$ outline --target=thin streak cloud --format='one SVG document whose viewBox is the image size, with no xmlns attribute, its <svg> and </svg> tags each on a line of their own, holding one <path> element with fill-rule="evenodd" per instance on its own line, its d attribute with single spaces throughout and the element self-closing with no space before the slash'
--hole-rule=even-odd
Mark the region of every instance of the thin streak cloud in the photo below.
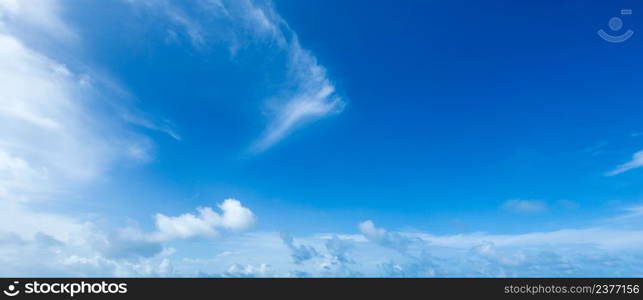
<svg viewBox="0 0 643 300">
<path fill-rule="evenodd" d="M 607 177 L 615 176 L 634 169 L 638 168 L 643 167 L 643 151 L 636 152 L 633 156 L 632 160 L 628 162 L 618 166 L 616 169 L 606 174 Z"/>
<path fill-rule="evenodd" d="M 272 51 L 286 56 L 286 80 L 274 91 L 274 96 L 264 99 L 264 111 L 266 118 L 266 124 L 262 134 L 250 145 L 250 153 L 260 153 L 274 146 L 303 125 L 329 116 L 341 113 L 346 107 L 346 101 L 339 94 L 325 67 L 319 63 L 314 53 L 302 46 L 296 33 L 274 9 L 271 1 L 253 1 L 243 0 L 197 3 L 196 10 L 207 13 L 211 21 L 215 19 L 218 26 L 210 28 L 196 21 L 185 11 L 164 1 L 130 0 L 125 2 L 135 5 L 140 4 L 144 7 L 158 12 L 189 36 L 194 48 L 204 50 L 209 44 L 226 43 L 233 57 L 241 47 L 261 45 L 269 45 Z M 247 36 L 250 32 L 250 42 Z"/>
</svg>

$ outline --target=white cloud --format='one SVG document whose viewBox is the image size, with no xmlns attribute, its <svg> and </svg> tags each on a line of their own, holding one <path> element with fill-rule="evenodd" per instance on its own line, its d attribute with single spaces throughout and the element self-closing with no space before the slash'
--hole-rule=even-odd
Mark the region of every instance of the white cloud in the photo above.
<svg viewBox="0 0 643 300">
<path fill-rule="evenodd" d="M 390 277 L 429 277 L 438 276 L 457 277 L 480 276 L 484 277 L 509 276 L 637 276 L 643 266 L 638 253 L 643 244 L 643 232 L 635 230 L 623 230 L 607 227 L 595 227 L 515 234 L 498 234 L 480 233 L 445 235 L 435 235 L 425 232 L 392 232 L 363 221 L 361 234 L 343 234 L 331 233 L 300 237 L 295 238 L 269 232 L 250 233 L 232 236 L 215 244 L 213 252 L 226 253 L 225 257 L 216 257 L 184 264 L 183 269 L 188 275 L 202 272 L 211 276 L 222 276 L 232 266 L 241 271 L 248 266 L 270 265 L 271 272 L 262 274 L 243 272 L 246 276 L 307 277 L 347 276 Z M 393 245 L 382 241 L 390 240 L 391 236 L 405 237 L 406 241 L 404 251 L 383 245 Z M 314 249 L 314 255 L 310 255 L 310 249 Z"/>
<path fill-rule="evenodd" d="M 250 265 L 233 264 L 229 267 L 227 271 L 222 274 L 221 273 L 221 277 L 230 277 L 234 278 L 241 277 L 245 278 L 260 277 L 273 277 L 273 271 L 270 265 L 265 263 L 258 266 Z"/>
<path fill-rule="evenodd" d="M 624 208 L 625 213 L 619 216 L 608 219 L 611 221 L 628 221 L 641 218 L 642 220 L 643 218 L 643 205 L 638 205 L 640 206 L 633 206 Z"/>
<path fill-rule="evenodd" d="M 157 231 L 150 233 L 144 233 L 137 229 L 127 227 L 111 233 L 98 228 L 96 220 L 67 217 L 61 214 L 46 212 L 37 212 L 26 203 L 12 202 L 0 202 L 0 208 L 9 218 L 0 218 L 0 262 L 3 266 L 0 275 L 63 276 L 159 276 L 175 274 L 175 268 L 169 257 L 176 255 L 177 249 L 165 245 L 177 240 L 198 237 L 214 237 L 220 229 L 235 231 L 246 229 L 255 222 L 254 214 L 235 200 L 229 199 L 219 205 L 223 213 L 219 214 L 208 208 L 199 208 L 199 215 L 186 214 L 176 217 L 157 217 Z M 42 257 L 47 259 L 33 260 L 33 257 Z"/>
<path fill-rule="evenodd" d="M 314 56 L 308 51 L 301 47 L 296 36 L 292 33 L 293 37 L 289 48 L 290 64 L 289 64 L 291 79 L 297 89 L 279 103 L 272 113 L 273 117 L 263 137 L 255 143 L 253 150 L 258 151 L 263 151 L 275 144 L 305 122 L 333 114 L 342 113 L 346 103 L 335 93 L 335 87 L 327 76 L 325 68 L 318 64 Z"/>
<path fill-rule="evenodd" d="M 199 215 L 197 216 L 190 214 L 184 214 L 177 217 L 169 217 L 162 214 L 156 214 L 156 225 L 158 232 L 158 240 L 167 240 L 177 238 L 191 238 L 197 236 L 207 236 L 211 237 L 215 236 L 218 232 L 213 228 L 221 223 L 219 215 L 214 212 L 208 207 L 203 208 L 198 208 Z"/>
<path fill-rule="evenodd" d="M 35 186 L 38 186 L 40 191 L 46 190 L 47 176 L 46 170 L 35 170 L 23 159 L 12 155 L 0 149 L 0 199 L 13 199 L 21 201 L 29 200 L 28 196 L 33 194 Z"/>
<path fill-rule="evenodd" d="M 151 118 L 145 118 L 141 117 L 142 113 L 136 115 L 129 113 L 123 113 L 121 116 L 124 121 L 146 128 L 152 130 L 160 131 L 165 133 L 176 140 L 181 140 L 180 135 L 176 131 L 175 126 L 168 120 L 163 120 L 159 122 L 154 122 L 149 119 Z"/>
<path fill-rule="evenodd" d="M 628 162 L 618 166 L 615 170 L 612 171 L 607 173 L 606 176 L 613 176 L 638 168 L 643 167 L 643 151 L 636 152 L 633 156 L 632 160 Z"/>
<path fill-rule="evenodd" d="M 169 255 L 174 251 L 164 249 L 160 241 L 153 240 L 139 231 L 132 228 L 124 228 L 115 233 L 109 234 L 101 234 L 94 237 L 93 243 L 94 247 L 102 257 L 109 259 L 134 260 L 141 258 L 145 258 L 152 257 L 163 252 Z"/>
<path fill-rule="evenodd" d="M 89 233 L 92 229 L 90 223 L 61 215 L 37 210 L 28 203 L 2 200 L 0 203 L 0 210 L 4 214 L 0 220 L 0 231 L 14 234 L 23 239 L 28 239 L 40 233 L 45 234 L 65 243 L 74 244 L 82 244 L 88 237 Z"/>
<path fill-rule="evenodd" d="M 643 233 L 635 230 L 621 230 L 597 227 L 506 235 L 481 233 L 446 235 L 435 235 L 425 232 L 391 232 L 367 223 L 362 226 L 364 233 L 351 235 L 332 233 L 298 237 L 296 246 L 292 237 L 284 239 L 280 234 L 269 232 L 252 232 L 229 236 L 209 245 L 212 257 L 191 258 L 181 251 L 146 239 L 151 235 L 125 229 L 114 236 L 105 234 L 81 221 L 66 218 L 46 224 L 61 224 L 56 231 L 44 225 L 18 234 L 0 233 L 0 261 L 3 265 L 2 275 L 24 274 L 35 275 L 106 276 L 199 276 L 219 277 L 366 276 L 373 277 L 466 276 L 638 276 L 643 265 L 637 255 L 643 244 Z M 382 242 L 391 236 L 403 236 L 408 242 L 403 252 Z M 315 255 L 295 263 L 293 255 L 302 247 L 315 250 Z M 64 235 L 64 226 L 71 226 L 73 234 Z M 33 256 L 49 258 L 46 260 L 31 260 Z M 40 218 L 52 216 L 40 215 L 33 218 Z M 31 220 L 28 214 L 25 222 Z"/>
<path fill-rule="evenodd" d="M 238 231 L 246 229 L 252 226 L 255 222 L 255 215 L 247 208 L 242 206 L 238 200 L 232 199 L 227 199 L 218 206 L 223 211 L 222 215 L 215 212 L 209 207 L 202 207 L 197 209 L 199 215 L 188 214 L 188 213 L 175 217 L 171 217 L 160 214 L 155 215 L 157 232 L 150 234 L 150 240 L 165 241 L 175 239 L 187 239 L 197 237 L 214 237 L 218 235 L 218 229 L 222 228 L 234 231 Z"/>
<path fill-rule="evenodd" d="M 51 0 L 0 0 L 0 210 L 4 213 L 0 220 L 0 275 L 72 276 L 154 275 L 172 271 L 167 262 L 157 261 L 168 252 L 143 248 L 156 245 L 133 244 L 127 235 L 111 237 L 97 228 L 95 220 L 76 215 L 72 217 L 44 209 L 37 200 L 55 201 L 75 196 L 86 185 L 104 177 L 105 172 L 121 160 L 149 158 L 149 139 L 131 131 L 118 116 L 116 109 L 127 110 L 117 98 L 107 98 L 119 89 L 107 78 L 96 81 L 92 70 L 86 69 L 81 72 L 69 66 L 87 65 L 77 54 L 77 35 L 65 22 L 63 2 Z M 126 252 L 142 254 L 133 260 L 122 260 Z M 55 54 L 61 47 L 66 53 L 61 61 Z"/>
<path fill-rule="evenodd" d="M 358 227 L 361 233 L 370 241 L 382 246 L 391 248 L 395 249 L 401 252 L 405 252 L 411 242 L 409 238 L 404 236 L 397 233 L 393 233 L 389 232 L 382 228 L 377 228 L 371 220 L 367 220 L 359 224 Z"/>
<path fill-rule="evenodd" d="M 240 201 L 233 199 L 228 199 L 218 206 L 223 212 L 221 224 L 226 229 L 234 231 L 238 231 L 247 229 L 255 224 L 256 220 L 255 216 L 251 210 L 241 205 Z"/>
<path fill-rule="evenodd" d="M 52 197 L 52 191 L 71 189 L 102 176 L 115 162 L 124 157 L 150 160 L 147 140 L 124 129 L 120 123 L 91 109 L 102 89 L 86 80 L 87 76 L 27 43 L 37 37 L 22 38 L 15 35 L 26 26 L 35 26 L 55 37 L 75 36 L 64 23 L 58 1 L 0 0 L 0 209 L 3 213 L 0 226 L 0 276 L 193 276 L 201 271 L 222 276 L 501 276 L 601 276 L 640 276 L 643 266 L 639 252 L 643 245 L 643 231 L 616 229 L 608 226 L 515 234 L 491 234 L 487 233 L 440 235 L 418 232 L 391 232 L 368 221 L 359 224 L 360 234 L 329 233 L 297 238 L 283 239 L 276 233 L 245 233 L 231 236 L 211 244 L 213 257 L 204 259 L 184 257 L 184 263 L 176 263 L 175 257 L 182 254 L 181 239 L 211 237 L 224 230 L 239 231 L 246 229 L 256 222 L 253 212 L 236 200 L 228 199 L 219 206 L 221 213 L 204 206 L 195 213 L 172 216 L 158 214 L 155 219 L 156 230 L 149 233 L 127 227 L 115 232 L 99 230 L 95 219 L 49 212 L 27 200 Z M 288 56 L 292 88 L 280 94 L 265 135 L 257 144 L 257 151 L 269 148 L 306 121 L 340 112 L 344 105 L 326 71 L 309 51 L 302 48 L 295 35 L 269 6 L 258 6 L 248 1 L 228 1 L 246 7 L 245 24 L 256 29 L 255 34 L 268 38 Z M 174 12 L 170 19 L 184 27 L 192 43 L 200 44 L 209 37 L 187 14 Z M 174 130 L 163 122 L 150 123 L 135 117 L 124 121 L 167 133 L 177 138 Z M 514 200 L 509 209 L 527 212 L 543 210 L 544 204 L 526 200 Z M 618 220 L 629 220 L 643 216 L 639 207 L 632 207 Z M 241 18 L 238 13 L 216 0 L 215 5 L 229 18 Z M 301 264 L 293 264 L 293 254 L 304 257 Z"/>
<path fill-rule="evenodd" d="M 536 232 L 510 235 L 479 233 L 451 235 L 452 236 L 440 236 L 428 234 L 418 234 L 417 237 L 435 246 L 439 246 L 457 248 L 470 248 L 488 242 L 492 242 L 495 246 L 502 247 L 536 247 L 540 245 L 556 245 L 562 248 L 572 245 L 590 245 L 599 249 L 605 250 L 632 249 L 643 246 L 643 236 L 641 231 L 623 230 L 610 228 L 594 227 L 580 229 L 563 229 L 555 231 L 543 232 Z"/>
<path fill-rule="evenodd" d="M 123 0 L 133 5 L 141 5 L 146 8 L 151 9 L 156 12 L 160 12 L 165 17 L 178 27 L 177 29 L 185 33 L 187 37 L 195 48 L 200 49 L 206 45 L 204 34 L 204 29 L 187 14 L 183 10 L 176 6 L 171 1 L 163 0 Z M 176 35 L 176 30 L 169 30 L 170 35 Z M 170 40 L 175 39 L 175 36 L 169 36 Z"/>
<path fill-rule="evenodd" d="M 36 29 L 56 38 L 70 40 L 76 37 L 75 33 L 66 25 L 61 16 L 63 8 L 59 0 L 0 0 L 0 29 L 4 26 L 6 30 L 16 33 L 21 33 L 29 29 Z"/>
<path fill-rule="evenodd" d="M 179 7 L 171 5 L 166 1 L 128 0 L 133 4 L 141 4 L 165 15 L 170 22 L 179 26 L 191 37 L 197 49 L 202 49 L 211 44 L 226 43 L 232 55 L 238 52 L 239 48 L 251 45 L 269 45 L 274 53 L 287 56 L 286 68 L 287 78 L 280 90 L 266 102 L 268 122 L 262 136 L 251 145 L 252 152 L 261 152 L 276 144 L 295 130 L 305 124 L 343 111 L 346 104 L 336 91 L 336 87 L 327 74 L 326 68 L 319 63 L 313 53 L 301 46 L 296 34 L 273 8 L 272 1 L 228 0 L 205 2 L 196 2 L 196 5 L 209 14 L 210 18 L 218 21 L 211 25 L 206 18 L 198 22 Z M 176 31 L 170 30 L 171 39 L 175 40 Z M 188 6 L 195 3 L 188 2 Z"/>
<path fill-rule="evenodd" d="M 281 233 L 280 236 L 283 242 L 291 251 L 291 256 L 295 264 L 300 264 L 304 262 L 319 256 L 319 254 L 315 248 L 311 246 L 303 244 L 295 245 L 293 237 L 285 233 Z"/>
<path fill-rule="evenodd" d="M 0 201 L 0 209 L 3 213 L 0 223 L 0 266 L 0 276 L 158 276 L 170 271 L 162 262 L 165 256 L 172 254 L 170 250 L 164 250 L 161 246 L 125 238 L 125 234 L 120 238 L 111 237 L 97 228 L 95 220 L 66 216 L 61 214 L 37 210 L 28 203 L 9 201 Z"/>
<path fill-rule="evenodd" d="M 327 251 L 331 257 L 332 261 L 335 261 L 339 263 L 351 263 L 354 261 L 348 257 L 348 253 L 354 246 L 352 240 L 342 239 L 337 236 L 338 235 L 334 235 L 324 243 Z"/>
<path fill-rule="evenodd" d="M 263 134 L 252 146 L 252 151 L 261 152 L 273 146 L 306 122 L 313 121 L 331 115 L 341 113 L 345 107 L 345 101 L 337 94 L 335 86 L 327 75 L 327 71 L 310 51 L 302 47 L 296 33 L 291 29 L 286 21 L 274 10 L 270 1 L 252 2 L 248 0 L 241 1 L 221 1 L 221 7 L 226 7 L 227 17 L 247 28 L 258 37 L 266 38 L 275 46 L 286 53 L 288 61 L 287 66 L 288 79 L 284 86 L 288 87 L 280 92 L 268 102 L 268 112 L 269 122 Z"/>
<path fill-rule="evenodd" d="M 75 52 L 78 45 L 69 42 L 68 37 L 75 34 L 62 20 L 61 13 L 64 9 L 59 1 L 13 1 L 3 0 L 0 4 L 0 21 L 11 23 L 6 26 L 0 26 L 0 161 L 0 168 L 12 170 L 0 176 L 0 196 L 7 200 L 28 200 L 52 198 L 62 192 L 70 192 L 99 178 L 118 161 L 132 159 L 139 161 L 151 161 L 152 142 L 147 138 L 130 130 L 119 116 L 127 107 L 120 105 L 121 99 L 110 96 L 119 94 L 120 90 L 110 79 L 92 74 L 90 69 L 77 71 L 67 66 L 87 64 L 76 60 Z M 29 44 L 46 37 L 54 44 L 68 49 L 65 62 L 50 57 L 52 52 L 57 52 L 41 45 L 36 49 Z M 20 30 L 23 23 L 42 30 Z M 168 126 L 158 126 L 154 129 L 173 133 Z M 133 116 L 140 124 L 154 124 Z"/>
<path fill-rule="evenodd" d="M 295 88 L 282 92 L 282 96 L 278 96 L 276 103 L 272 103 L 270 114 L 270 122 L 264 134 L 253 146 L 253 151 L 260 152 L 271 147 L 307 121 L 312 121 L 329 115 L 341 113 L 345 107 L 345 101 L 336 92 L 335 86 L 328 77 L 326 69 L 320 64 L 312 53 L 302 47 L 296 34 L 280 16 L 269 6 L 262 8 L 249 4 L 245 17 L 254 20 L 261 32 L 271 37 L 288 55 L 288 69 L 289 81 L 287 85 Z"/>
<path fill-rule="evenodd" d="M 34 168 L 57 174 L 69 179 L 90 179 L 103 169 L 115 150 L 105 139 L 96 135 L 96 131 L 102 130 L 102 126 L 90 117 L 91 112 L 85 107 L 88 91 L 77 82 L 75 76 L 62 65 L 28 48 L 15 38 L 0 32 L 0 148 L 8 155 L 25 161 Z"/>
<path fill-rule="evenodd" d="M 512 199 L 507 201 L 503 203 L 502 208 L 511 211 L 521 213 L 536 213 L 544 211 L 547 209 L 547 205 L 541 201 L 533 200 Z"/>
</svg>

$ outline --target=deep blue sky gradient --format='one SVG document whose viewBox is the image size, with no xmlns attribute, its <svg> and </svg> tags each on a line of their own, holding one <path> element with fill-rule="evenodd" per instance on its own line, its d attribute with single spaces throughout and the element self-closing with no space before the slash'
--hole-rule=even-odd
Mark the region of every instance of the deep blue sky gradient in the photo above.
<svg viewBox="0 0 643 300">
<path fill-rule="evenodd" d="M 299 36 L 302 45 L 314 53 L 348 104 L 344 112 L 305 126 L 262 154 L 249 153 L 250 142 L 258 138 L 266 123 L 261 107 L 281 86 L 285 74 L 284 57 L 269 46 L 252 42 L 232 57 L 224 44 L 213 43 L 199 50 L 187 41 L 166 44 L 167 28 L 143 25 L 154 22 L 153 16 L 141 14 L 121 3 L 95 3 L 72 12 L 84 36 L 91 36 L 84 54 L 127 87 L 133 102 L 147 113 L 171 120 L 182 138 L 180 143 L 159 132 L 144 132 L 154 138 L 156 154 L 153 164 L 113 170 L 112 180 L 94 191 L 97 197 L 119 204 L 99 208 L 114 214 L 149 220 L 151 212 L 187 211 L 199 205 L 213 205 L 223 198 L 237 197 L 260 216 L 259 229 L 306 233 L 342 230 L 370 217 L 388 228 L 414 228 L 439 233 L 483 231 L 509 233 L 579 226 L 622 205 L 641 203 L 643 170 L 633 170 L 612 178 L 603 176 L 643 148 L 643 138 L 630 135 L 643 131 L 642 44 L 640 32 L 624 44 L 609 44 L 595 34 L 625 7 L 635 10 L 633 16 L 624 16 L 625 28 L 643 29 L 643 5 L 638 1 L 339 1 L 275 1 L 275 8 Z M 548 211 L 536 214 L 516 214 L 500 208 L 509 199 L 541 200 L 549 205 Z M 568 199 L 579 204 L 576 210 L 562 207 L 556 202 Z M 202 19 L 216 33 L 217 23 Z M 93 203 L 82 209 L 90 211 L 99 204 Z"/>
</svg>

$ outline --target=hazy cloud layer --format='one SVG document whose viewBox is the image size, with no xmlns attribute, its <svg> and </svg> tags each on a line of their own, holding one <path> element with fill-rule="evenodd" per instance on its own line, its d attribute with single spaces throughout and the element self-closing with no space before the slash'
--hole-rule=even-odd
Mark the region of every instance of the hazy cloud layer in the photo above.
<svg viewBox="0 0 643 300">
<path fill-rule="evenodd" d="M 545 211 L 547 209 L 547 205 L 542 201 L 534 200 L 512 199 L 514 200 L 509 200 L 502 204 L 502 208 L 509 211 L 520 213 L 536 213 Z"/>
</svg>

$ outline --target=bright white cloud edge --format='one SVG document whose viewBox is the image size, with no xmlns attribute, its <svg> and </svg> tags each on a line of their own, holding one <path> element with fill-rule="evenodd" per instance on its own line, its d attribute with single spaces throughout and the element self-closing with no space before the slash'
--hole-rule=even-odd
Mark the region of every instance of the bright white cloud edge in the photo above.
<svg viewBox="0 0 643 300">
<path fill-rule="evenodd" d="M 634 169 L 643 167 L 643 151 L 639 151 L 633 155 L 632 160 L 628 162 L 618 166 L 615 170 L 612 171 L 607 173 L 606 176 L 615 176 Z"/>
</svg>

